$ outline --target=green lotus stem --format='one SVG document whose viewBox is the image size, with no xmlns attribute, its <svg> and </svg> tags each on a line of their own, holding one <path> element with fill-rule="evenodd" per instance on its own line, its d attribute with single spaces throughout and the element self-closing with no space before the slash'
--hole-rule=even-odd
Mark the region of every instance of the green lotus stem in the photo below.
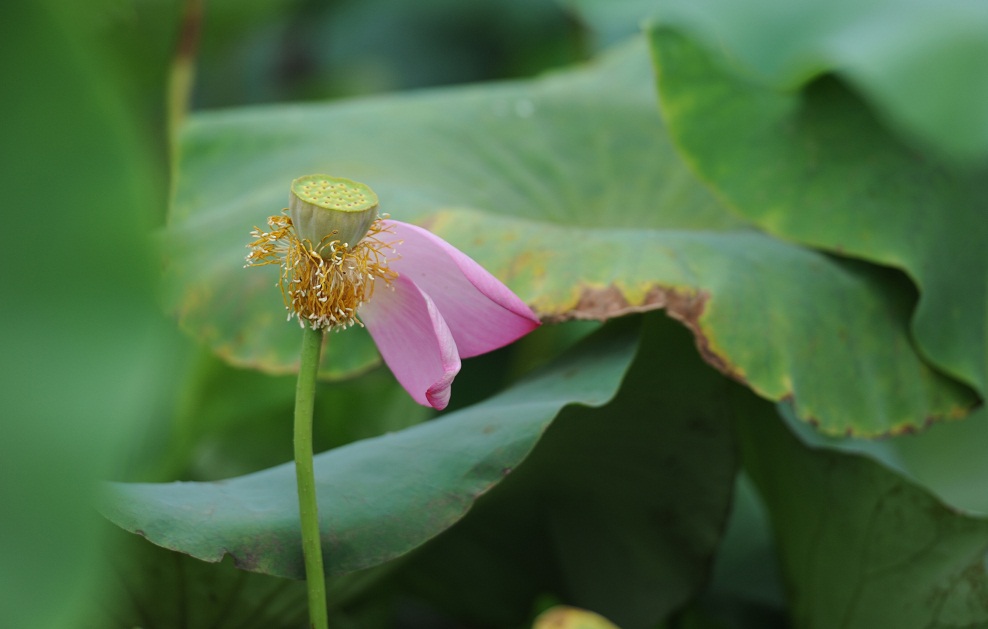
<svg viewBox="0 0 988 629">
<path fill-rule="evenodd" d="M 303 336 L 296 396 L 294 422 L 294 451 L 304 558 L 310 618 L 310 626 L 314 629 L 328 629 L 328 619 L 326 591 L 313 463 L 313 413 L 316 382 L 324 331 L 314 330 L 307 326 L 303 328 Z"/>
</svg>

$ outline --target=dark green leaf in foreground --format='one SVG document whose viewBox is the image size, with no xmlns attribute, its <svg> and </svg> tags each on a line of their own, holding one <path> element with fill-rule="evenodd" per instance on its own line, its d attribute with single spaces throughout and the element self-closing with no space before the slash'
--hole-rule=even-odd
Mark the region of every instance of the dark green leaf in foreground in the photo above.
<svg viewBox="0 0 988 629">
<path fill-rule="evenodd" d="M 570 404 L 601 405 L 613 396 L 634 353 L 638 336 L 626 325 L 599 332 L 534 377 L 483 403 L 406 430 L 340 447 L 316 457 L 315 468 L 327 572 L 338 575 L 372 567 L 401 556 L 454 524 L 468 511 L 475 500 L 494 486 L 523 461 L 560 410 Z M 290 463 L 255 474 L 213 483 L 113 484 L 101 510 L 112 522 L 161 546 L 216 563 L 229 553 L 241 569 L 301 579 L 303 571 L 294 470 Z"/>
<path fill-rule="evenodd" d="M 969 516 L 948 507 L 922 489 L 868 457 L 805 446 L 795 438 L 765 404 L 759 404 L 741 423 L 744 465 L 756 483 L 770 512 L 796 626 L 808 629 L 894 627 L 901 629 L 940 627 L 982 627 L 988 625 L 988 520 Z"/>
<path fill-rule="evenodd" d="M 741 215 L 780 237 L 903 269 L 918 285 L 921 294 L 912 325 L 919 348 L 941 369 L 984 393 L 988 390 L 986 367 L 986 311 L 988 279 L 988 174 L 949 167 L 909 147 L 885 128 L 859 98 L 831 76 L 783 90 L 765 86 L 738 72 L 732 61 L 700 47 L 693 40 L 665 28 L 651 31 L 663 111 L 671 132 L 696 171 Z"/>
<path fill-rule="evenodd" d="M 742 472 L 737 477 L 732 497 L 731 512 L 726 529 L 719 544 L 711 575 L 699 606 L 722 619 L 729 618 L 738 624 L 728 625 L 737 629 L 780 629 L 789 625 L 785 622 L 787 611 L 783 584 L 779 570 L 779 562 L 767 512 L 749 476 Z M 819 434 L 803 422 L 796 423 L 808 433 Z"/>
<path fill-rule="evenodd" d="M 178 188 L 169 230 L 161 238 L 169 262 L 168 299 L 186 327 L 227 360 L 273 372 L 291 372 L 297 358 L 298 328 L 285 322 L 274 268 L 241 269 L 246 231 L 285 205 L 287 184 L 301 172 L 340 173 L 372 185 L 394 218 L 426 225 L 489 268 L 547 319 L 597 319 L 664 307 L 691 328 L 706 359 L 771 400 L 793 397 L 803 419 L 815 418 L 826 432 L 884 433 L 922 424 L 929 418 L 962 415 L 972 402 L 973 394 L 931 370 L 915 352 L 906 330 L 914 296 L 910 285 L 866 265 L 851 264 L 761 235 L 722 208 L 681 162 L 658 116 L 649 57 L 639 42 L 584 68 L 528 81 L 313 106 L 255 108 L 197 115 L 185 130 Z M 360 329 L 330 337 L 323 370 L 340 376 L 374 363 L 377 357 L 368 336 Z"/>
<path fill-rule="evenodd" d="M 625 629 L 653 627 L 693 597 L 705 582 L 726 523 L 737 464 L 736 446 L 730 427 L 732 390 L 755 396 L 716 372 L 698 357 L 687 331 L 660 313 L 646 316 L 641 348 L 616 397 L 603 408 L 569 407 L 555 420 L 525 463 L 478 503 L 462 522 L 421 549 L 402 567 L 403 583 L 430 601 L 479 626 L 503 627 L 520 626 L 539 595 L 549 594 L 560 601 L 598 612 Z"/>
</svg>

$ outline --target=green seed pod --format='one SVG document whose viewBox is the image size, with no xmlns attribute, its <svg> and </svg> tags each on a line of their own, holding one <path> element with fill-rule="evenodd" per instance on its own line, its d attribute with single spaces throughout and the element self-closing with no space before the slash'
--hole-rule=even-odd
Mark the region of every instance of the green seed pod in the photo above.
<svg viewBox="0 0 988 629">
<path fill-rule="evenodd" d="M 378 215 L 378 197 L 368 186 L 348 179 L 316 174 L 297 178 L 292 182 L 289 206 L 289 214 L 299 239 L 308 240 L 315 252 L 322 255 L 332 241 L 339 241 L 352 250 L 364 236 Z"/>
</svg>

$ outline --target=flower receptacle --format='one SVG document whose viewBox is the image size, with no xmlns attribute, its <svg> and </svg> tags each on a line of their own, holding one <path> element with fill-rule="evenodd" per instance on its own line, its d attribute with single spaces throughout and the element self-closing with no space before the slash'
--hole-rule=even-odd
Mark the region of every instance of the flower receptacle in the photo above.
<svg viewBox="0 0 988 629">
<path fill-rule="evenodd" d="M 299 238 L 308 241 L 315 252 L 322 255 L 323 251 L 330 248 L 330 242 L 339 241 L 351 249 L 357 245 L 367 232 L 378 215 L 378 197 L 368 186 L 348 179 L 316 174 L 301 177 L 292 181 L 289 205 L 289 214 Z"/>
</svg>

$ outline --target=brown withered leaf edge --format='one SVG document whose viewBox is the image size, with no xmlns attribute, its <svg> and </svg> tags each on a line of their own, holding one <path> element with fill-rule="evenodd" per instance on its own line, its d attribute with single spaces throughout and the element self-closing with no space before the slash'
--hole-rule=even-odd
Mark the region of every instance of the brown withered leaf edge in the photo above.
<svg viewBox="0 0 988 629">
<path fill-rule="evenodd" d="M 700 320 L 709 299 L 709 294 L 702 291 L 683 291 L 661 286 L 652 286 L 640 304 L 631 304 L 618 287 L 612 284 L 605 287 L 583 287 L 576 305 L 562 313 L 542 313 L 542 320 L 547 323 L 556 323 L 572 320 L 585 320 L 604 321 L 626 315 L 664 309 L 668 316 L 684 324 L 692 333 L 699 352 L 704 360 L 722 373 L 747 386 L 747 380 L 727 359 L 713 350 L 709 338 L 700 327 Z"/>
</svg>

